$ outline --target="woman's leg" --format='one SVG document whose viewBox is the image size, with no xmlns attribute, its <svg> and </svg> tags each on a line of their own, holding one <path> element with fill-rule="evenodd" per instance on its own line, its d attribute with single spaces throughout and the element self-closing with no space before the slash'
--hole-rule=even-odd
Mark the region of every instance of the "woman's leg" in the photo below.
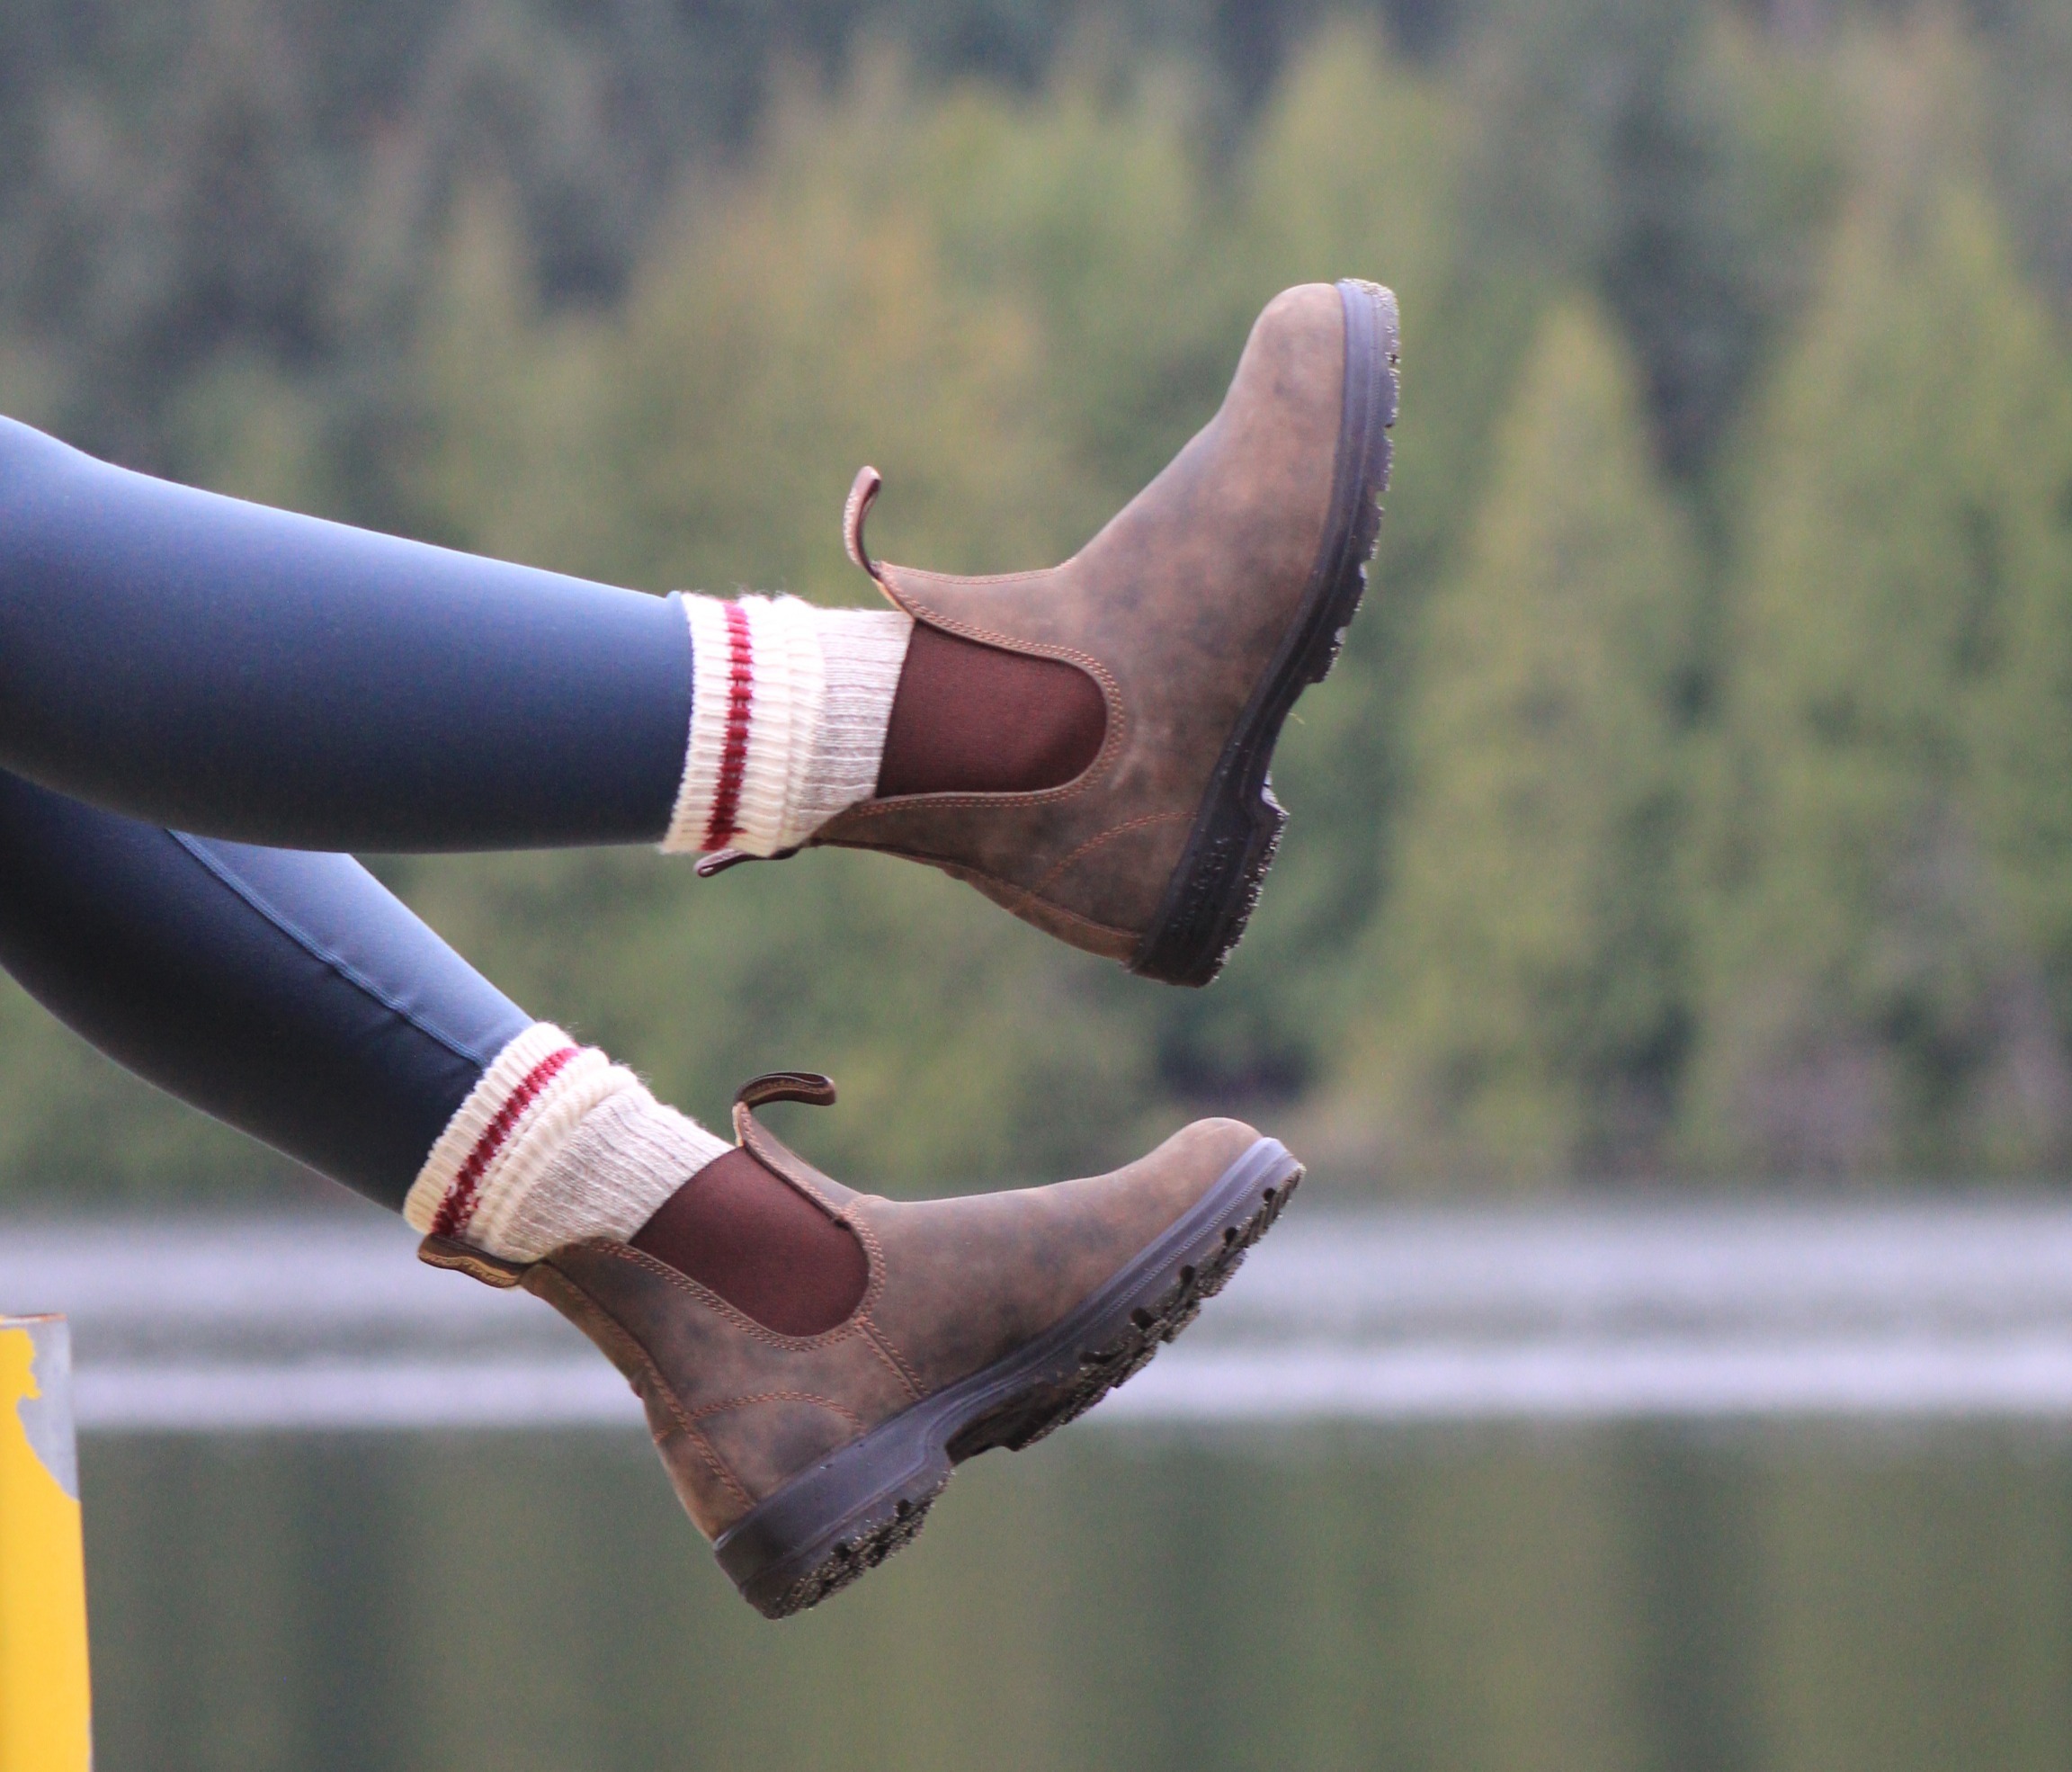
<svg viewBox="0 0 2072 1772">
<path fill-rule="evenodd" d="M 742 1160 L 716 1162 L 729 1148 L 653 1097 L 627 1071 L 512 1004 L 352 858 L 202 839 L 126 819 L 0 773 L 0 965 L 67 1025 L 136 1074 L 416 1222 L 506 1255 L 531 1257 L 592 1235 L 633 1238 L 666 1202 L 669 1220 L 642 1244 L 705 1284 L 789 1326 L 840 1320 L 862 1285 L 853 1247 L 817 1213 Z"/>
<path fill-rule="evenodd" d="M 104 812 L 0 774 L 0 962 L 31 995 L 108 1056 L 175 1096 L 397 1211 L 433 1145 L 489 1064 L 532 1020 L 466 963 L 355 862 L 344 855 L 266 850 L 188 837 Z"/>
<path fill-rule="evenodd" d="M 0 418 L 0 767 L 111 810 L 219 837 L 324 850 L 448 851 L 652 841 L 680 850 L 790 851 L 838 813 L 877 792 L 914 622 L 899 610 L 817 610 L 794 598 L 652 596 L 255 506 L 111 467 L 20 424 Z M 1104 715 L 1092 678 L 1056 660 L 1017 658 L 950 635 L 930 635 L 898 734 L 892 792 L 1031 790 L 1068 780 L 1098 749 Z"/>
<path fill-rule="evenodd" d="M 832 1100 L 826 1081 L 790 1072 L 744 1089 L 732 1150 L 657 1102 L 626 1071 L 515 1008 L 349 859 L 194 839 L 145 827 L 0 774 L 0 961 L 60 1016 L 138 1072 L 393 1207 L 426 1232 L 424 1257 L 500 1285 L 523 1284 L 571 1318 L 634 1383 L 681 1498 L 746 1597 L 773 1615 L 814 1604 L 912 1538 L 954 1462 L 994 1445 L 1020 1445 L 1082 1412 L 1187 1322 L 1278 1210 L 1299 1169 L 1280 1147 L 1233 1121 L 1202 1122 L 1115 1174 L 1039 1189 L 906 1204 L 850 1191 L 798 1159 L 754 1120 L 755 1103 L 788 1096 Z"/>
<path fill-rule="evenodd" d="M 658 840 L 667 828 L 683 771 L 694 676 L 689 631 L 679 603 L 313 520 L 183 488 L 104 464 L 27 427 L 0 419 L 0 766 L 110 810 L 228 837 L 321 849 L 456 850 Z"/>
<path fill-rule="evenodd" d="M 914 623 L 899 610 L 817 610 L 794 598 L 652 596 L 251 505 L 117 469 L 22 425 L 0 418 L 0 767 L 111 810 L 219 837 L 324 850 L 451 851 L 652 841 L 680 850 L 788 851 L 877 789 Z M 1093 681 L 1073 667 L 932 635 L 902 723 L 895 791 L 1025 790 L 1067 780 L 1098 748 L 1103 715 Z"/>
<path fill-rule="evenodd" d="M 817 610 L 794 598 L 651 596 L 246 504 L 111 467 L 22 425 L 0 419 L 0 767 L 104 809 L 218 837 L 326 850 L 446 851 L 662 840 L 668 848 L 785 852 L 876 790 L 914 622 L 899 610 Z M 1099 746 L 1103 713 L 1091 677 L 1050 659 L 1017 659 L 951 637 L 933 636 L 904 723 L 898 791 L 1046 786 L 1077 772 Z"/>
</svg>

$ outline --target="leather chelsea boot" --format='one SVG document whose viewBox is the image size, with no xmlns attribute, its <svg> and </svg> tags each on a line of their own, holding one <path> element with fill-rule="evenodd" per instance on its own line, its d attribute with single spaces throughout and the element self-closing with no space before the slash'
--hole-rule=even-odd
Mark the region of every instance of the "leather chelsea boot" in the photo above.
<svg viewBox="0 0 2072 1772">
<path fill-rule="evenodd" d="M 681 1500 L 742 1594 L 765 1616 L 782 1617 L 816 1605 L 911 1541 L 958 1463 L 995 1446 L 1024 1447 L 1088 1410 L 1183 1329 L 1281 1211 L 1302 1170 L 1282 1145 L 1232 1120 L 1199 1121 L 1136 1162 L 1109 1175 L 1023 1190 L 905 1204 L 853 1191 L 805 1163 L 757 1123 L 753 1109 L 770 1100 L 833 1101 L 826 1078 L 786 1072 L 746 1085 L 734 1107 L 740 1150 L 855 1238 L 866 1263 L 862 1296 L 844 1320 L 817 1335 L 782 1334 L 634 1244 L 604 1238 L 574 1243 L 529 1266 L 503 1261 L 457 1240 L 427 1237 L 421 1257 L 499 1286 L 524 1286 L 581 1327 L 631 1383 Z"/>
<path fill-rule="evenodd" d="M 1220 410 L 1162 472 L 1074 558 L 1053 568 L 986 577 L 956 577 L 872 560 L 863 546 L 863 519 L 880 483 L 874 469 L 859 475 L 844 524 L 850 554 L 919 626 L 1006 652 L 1076 666 L 1097 686 L 1106 716 L 1098 752 L 1072 779 L 1034 792 L 904 793 L 862 801 L 820 828 L 809 843 L 885 851 L 940 867 L 1047 932 L 1156 980 L 1195 987 L 1210 982 L 1240 937 L 1285 822 L 1266 775 L 1281 727 L 1301 690 L 1326 676 L 1359 602 L 1378 530 L 1397 403 L 1398 326 L 1394 297 L 1373 283 L 1351 281 L 1288 290 L 1259 316 Z"/>
</svg>

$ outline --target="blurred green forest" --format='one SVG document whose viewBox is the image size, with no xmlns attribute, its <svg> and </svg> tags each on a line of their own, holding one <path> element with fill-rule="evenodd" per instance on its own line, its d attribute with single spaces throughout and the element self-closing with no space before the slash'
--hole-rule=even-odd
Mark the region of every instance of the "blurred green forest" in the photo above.
<svg viewBox="0 0 2072 1772">
<path fill-rule="evenodd" d="M 1166 991 L 1058 947 L 945 880 L 881 858 L 816 855 L 707 881 L 645 852 L 378 861 L 384 876 L 526 1007 L 603 1042 L 708 1120 L 747 1074 L 784 1064 L 834 1073 L 844 1105 L 786 1129 L 852 1178 L 918 1189 L 1103 1166 L 1201 1111 L 1240 1112 L 1282 1135 L 1339 1186 L 2058 1176 L 2072 1157 L 2072 21 L 2063 0 L 1978 0 L 1968 9 L 1821 0 L 1411 0 L 1346 13 L 1260 4 L 822 4 L 775 9 L 674 0 L 18 0 L 0 12 L 0 408 L 116 460 L 224 490 L 648 589 L 777 587 L 844 602 L 870 589 L 841 554 L 841 499 L 859 462 L 887 475 L 872 540 L 889 558 L 962 571 L 1045 565 L 1072 550 L 1212 412 L 1255 309 L 1288 282 L 1353 274 L 1389 282 L 1402 300 L 1406 368 L 1397 470 L 1366 608 L 1331 682 L 1305 699 L 1276 761 L 1291 828 L 1246 944 L 1208 992 Z M 0 1000 L 0 1188 L 34 1202 L 278 1189 L 289 1167 L 116 1073 L 11 989 Z"/>
</svg>

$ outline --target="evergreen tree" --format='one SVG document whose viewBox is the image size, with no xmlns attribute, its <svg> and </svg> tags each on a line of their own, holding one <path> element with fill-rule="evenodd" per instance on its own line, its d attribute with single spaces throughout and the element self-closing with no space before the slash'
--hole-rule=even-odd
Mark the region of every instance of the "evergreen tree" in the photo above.
<svg viewBox="0 0 2072 1772">
<path fill-rule="evenodd" d="M 1340 1086 L 1352 1107 L 1407 1143 L 1407 1159 L 1517 1176 L 1554 1176 L 1644 1160 L 1666 1123 L 1684 1036 L 1683 908 L 1675 888 L 1682 780 L 1679 701 L 1699 573 L 1682 521 L 1652 470 L 1636 374 L 1605 321 L 1589 308 L 1569 304 L 1546 319 L 1496 442 L 1496 463 L 1462 572 L 1430 605 L 1410 733 L 1414 786 L 1399 846 L 1399 877 L 1379 925 L 1380 1001 Z"/>
<path fill-rule="evenodd" d="M 2059 4 L 2010 0 L 2005 22 L 1870 28 L 1784 51 L 1754 14 L 1656 0 L 1477 0 L 1411 60 L 1356 19 L 1316 34 L 1241 122 L 1208 56 L 1209 13 L 1125 5 L 1131 26 L 1049 63 L 960 26 L 999 11 L 875 0 L 788 20 L 621 0 L 573 12 L 524 0 L 413 0 L 376 8 L 220 0 L 31 0 L 0 14 L 0 409 L 219 488 L 622 582 L 867 596 L 835 521 L 860 461 L 889 475 L 873 542 L 916 563 L 1011 568 L 1069 552 L 1212 411 L 1259 300 L 1294 280 L 1367 273 L 1403 296 L 1405 408 L 1373 588 L 1336 672 L 1289 723 L 1275 764 L 1292 828 L 1248 939 L 1212 992 L 1151 992 L 916 871 L 831 856 L 703 883 L 637 855 L 406 864 L 389 872 L 527 1004 L 610 1042 L 708 1115 L 749 1069 L 807 1061 L 842 1071 L 848 1109 L 803 1133 L 858 1173 L 969 1179 L 1103 1166 L 1204 1105 L 1287 1128 L 1291 1102 L 1324 1104 L 1298 1141 L 1328 1164 L 1334 1114 L 1367 1175 L 1384 1126 L 1422 1161 L 1556 1175 L 1662 1157 L 1719 1167 L 2034 1167 L 2068 1150 L 2072 1090 L 2059 1042 L 2072 1012 L 2072 409 L 2063 346 L 1978 197 L 1945 181 L 1976 162 L 1942 96 L 1960 85 L 2005 115 L 1977 132 L 2014 177 L 2018 255 L 2062 268 Z M 123 1080 L 0 982 L 0 1182 L 55 1174 L 82 1187 L 254 1184 L 281 1166 Z M 1731 571 L 1701 571 L 1647 455 L 1649 433 L 1712 536 L 1745 511 Z M 1847 175 L 1862 94 L 1889 130 L 1869 194 Z M 1548 311 L 1579 287 L 1610 314 Z M 847 53 L 873 20 L 894 41 Z M 1196 54 L 1153 67 L 1145 42 Z"/>
<path fill-rule="evenodd" d="M 1709 865 L 1710 900 L 1693 1150 L 1710 1164 L 1778 1169 L 2027 1169 L 2062 1152 L 2072 1102 L 2060 1035 L 2072 971 L 2072 828 L 2065 791 L 2072 774 L 2071 382 L 2046 313 L 2021 279 L 1981 195 L 1932 172 L 1905 188 L 1866 192 L 1841 237 L 1800 346 L 1781 364 L 1766 419 L 1753 441 Z"/>
</svg>

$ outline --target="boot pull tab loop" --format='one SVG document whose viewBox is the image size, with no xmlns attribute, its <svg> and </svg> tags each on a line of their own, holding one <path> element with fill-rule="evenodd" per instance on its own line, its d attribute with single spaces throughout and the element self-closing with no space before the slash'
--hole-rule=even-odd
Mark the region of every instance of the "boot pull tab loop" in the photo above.
<svg viewBox="0 0 2072 1772">
<path fill-rule="evenodd" d="M 747 1081 L 737 1093 L 732 1115 L 737 1143 L 770 1161 L 774 1156 L 762 1148 L 776 1143 L 753 1119 L 754 1109 L 772 1102 L 792 1101 L 819 1106 L 832 1105 L 837 1097 L 834 1083 L 823 1074 L 800 1071 L 783 1071 L 761 1075 Z"/>
<path fill-rule="evenodd" d="M 831 1179 L 790 1151 L 755 1118 L 754 1109 L 770 1102 L 791 1101 L 821 1106 L 832 1105 L 837 1097 L 834 1083 L 823 1074 L 801 1071 L 782 1071 L 758 1076 L 744 1085 L 737 1094 L 732 1116 L 738 1146 L 835 1220 L 843 1220 L 846 1202 L 855 1198 L 855 1192 Z"/>
<path fill-rule="evenodd" d="M 459 1240 L 433 1234 L 424 1237 L 418 1250 L 419 1260 L 432 1266 L 460 1272 L 496 1289 L 509 1289 L 522 1286 L 529 1264 L 508 1261 Z"/>
<path fill-rule="evenodd" d="M 799 852 L 797 846 L 775 851 L 765 857 L 736 848 L 725 848 L 709 853 L 701 856 L 694 865 L 694 873 L 701 879 L 711 878 L 738 864 L 765 860 L 773 861 L 790 858 Z"/>
<path fill-rule="evenodd" d="M 853 561 L 874 579 L 882 582 L 879 570 L 864 546 L 864 527 L 867 515 L 881 488 L 882 477 L 874 467 L 866 465 L 860 469 L 853 481 L 845 505 L 844 517 L 844 538 L 846 550 Z"/>
<path fill-rule="evenodd" d="M 781 1071 L 757 1076 L 741 1087 L 735 1098 L 737 1106 L 750 1111 L 772 1102 L 790 1101 L 818 1106 L 832 1106 L 837 1098 L 835 1084 L 825 1075 L 801 1071 Z"/>
</svg>

